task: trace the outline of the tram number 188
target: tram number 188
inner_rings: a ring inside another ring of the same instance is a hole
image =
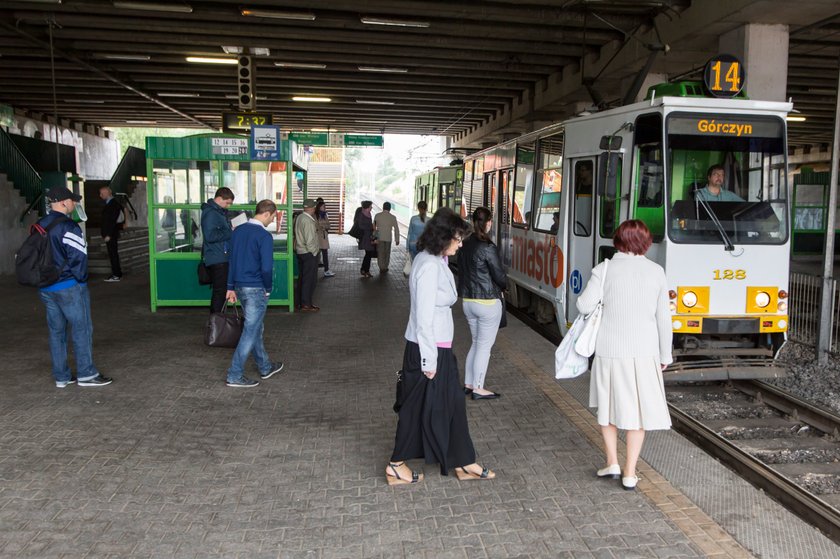
[[[713,275],[713,280],[742,280],[746,279],[746,271],[742,269],[735,270],[727,269],[725,270],[714,270]]]

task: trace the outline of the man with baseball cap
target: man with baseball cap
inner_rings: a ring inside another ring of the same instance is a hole
[[[294,226],[294,245],[299,267],[300,285],[300,310],[304,312],[316,312],[321,309],[313,304],[312,299],[317,279],[317,262],[320,251],[317,222],[314,215],[317,204],[315,200],[308,198],[303,201],[303,212],[297,216]]]
[[[88,272],[87,245],[81,229],[70,217],[81,197],[64,186],[56,186],[47,191],[46,196],[51,211],[37,223],[45,230],[57,220],[61,220],[48,230],[48,235],[54,263],[60,272],[57,282],[41,288],[39,294],[46,308],[52,369],[56,387],[63,388],[76,382],[82,387],[96,387],[110,384],[112,379],[101,375],[93,363],[92,346],[92,326],[89,291],[87,286]],[[67,331],[69,325],[78,373],[73,377],[67,361]]]

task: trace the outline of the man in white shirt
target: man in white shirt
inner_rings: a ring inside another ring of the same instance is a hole
[[[320,247],[317,229],[317,222],[314,216],[316,207],[316,201],[308,198],[303,203],[303,211],[296,219],[294,225],[294,238],[295,252],[298,260],[300,280],[300,310],[306,312],[316,312],[321,309],[313,304],[312,299],[317,279],[317,257],[320,253]]]
[[[377,257],[380,273],[388,272],[392,239],[398,246],[400,237],[398,224],[396,218],[390,213],[391,205],[389,202],[383,202],[383,211],[375,215],[374,220],[375,230],[378,236],[377,249]]]

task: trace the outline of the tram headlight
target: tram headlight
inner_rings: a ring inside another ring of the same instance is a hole
[[[760,291],[755,294],[755,298],[754,298],[756,306],[760,308],[765,308],[769,305],[771,301],[771,297],[768,293],[763,291]]]
[[[780,301],[778,304],[778,310],[781,311],[786,311],[788,307],[787,303],[784,301]]]
[[[784,299],[788,298],[788,292],[784,290],[780,290],[778,293],[778,297],[781,299]]]
[[[682,296],[681,300],[683,305],[688,308],[693,308],[698,303],[698,298],[696,294],[692,291],[686,291]]]
[[[669,308],[671,312],[676,312],[677,310],[677,305],[673,301],[669,303]]]

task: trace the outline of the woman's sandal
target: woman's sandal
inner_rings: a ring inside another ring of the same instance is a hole
[[[405,461],[399,464],[389,463],[389,467],[393,474],[389,473],[386,473],[386,479],[388,484],[392,486],[394,485],[411,484],[417,483],[423,479],[423,474],[414,471],[410,472],[412,476],[410,480],[401,478],[397,469],[399,467],[405,464]]]
[[[463,467],[457,467],[456,470],[456,475],[459,480],[472,480],[491,479],[495,478],[495,473],[489,469],[485,467],[482,468],[481,474],[476,474],[471,472],[467,470]]]

